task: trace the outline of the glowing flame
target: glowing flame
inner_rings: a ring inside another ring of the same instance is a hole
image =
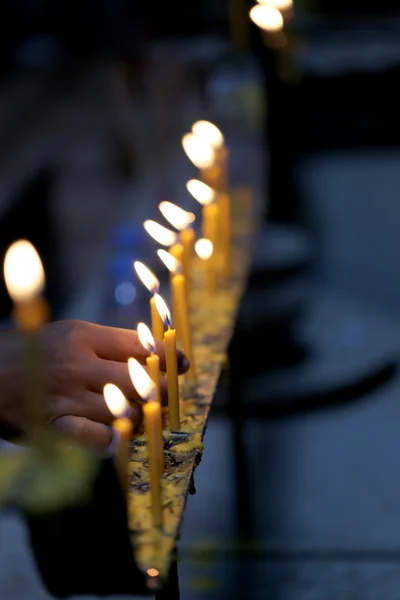
[[[186,187],[189,192],[200,204],[205,205],[210,204],[214,200],[216,195],[215,191],[211,187],[204,183],[199,180],[192,179],[187,182]]]
[[[212,166],[215,159],[215,154],[213,148],[207,143],[201,140],[192,133],[186,133],[182,139],[182,145],[187,156],[196,167],[200,169]]]
[[[147,372],[139,362],[135,358],[131,357],[128,360],[128,369],[131,380],[134,386],[140,397],[144,400],[149,400],[155,398],[156,388],[154,383],[150,377]]]
[[[160,282],[150,269],[140,261],[134,261],[134,268],[140,280],[151,293],[154,293],[158,291],[160,286]]]
[[[154,299],[157,310],[166,328],[171,328],[172,326],[171,315],[169,310],[163,298],[157,293],[154,295]]]
[[[103,391],[104,398],[107,405],[110,411],[114,417],[121,417],[126,413],[129,408],[129,404],[126,398],[120,389],[116,385],[109,383],[104,386]]]
[[[170,230],[153,220],[146,220],[144,223],[144,227],[147,232],[151,237],[159,243],[165,246],[170,246],[178,242],[178,235],[174,232]]]
[[[45,276],[43,266],[39,255],[33,245],[28,240],[20,240],[13,243],[8,249],[5,256],[4,265],[4,277],[8,292],[14,302],[25,301],[31,300],[42,292],[45,284]]]
[[[156,344],[153,336],[148,326],[144,323],[138,323],[137,328],[137,333],[140,341],[143,346],[149,354],[154,354],[156,351]]]
[[[149,568],[147,571],[147,575],[151,577],[157,577],[159,575],[159,571],[157,569],[153,568]]]
[[[273,6],[265,4],[257,4],[251,8],[249,14],[250,18],[257,26],[266,31],[273,32],[282,30],[284,23],[282,15],[278,9]]]
[[[159,204],[159,208],[165,219],[171,223],[176,229],[181,230],[187,227],[191,223],[195,220],[195,215],[192,213],[185,210],[170,202],[164,201]]]
[[[261,4],[265,4],[273,7],[279,10],[286,10],[292,7],[293,5],[293,0],[256,0]]]
[[[197,254],[200,259],[204,260],[208,260],[211,256],[213,252],[213,245],[211,241],[205,238],[201,238],[196,241],[194,246],[196,254]]]
[[[210,145],[214,148],[221,148],[224,143],[224,137],[221,131],[213,123],[204,120],[200,120],[195,123],[192,127],[192,131],[195,136],[200,140]]]
[[[182,266],[181,262],[176,259],[173,255],[162,249],[158,249],[157,253],[159,257],[170,272],[178,274],[182,272]]]

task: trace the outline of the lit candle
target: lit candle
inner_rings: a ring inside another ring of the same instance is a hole
[[[164,201],[159,204],[159,209],[167,221],[180,232],[180,240],[183,247],[183,253],[182,257],[183,271],[186,277],[187,295],[189,292],[191,269],[191,261],[193,253],[195,237],[195,232],[191,224],[195,219],[194,214],[184,210],[170,202]],[[172,254],[176,256],[173,250]]]
[[[168,229],[157,222],[152,220],[146,220],[143,225],[145,229],[153,239],[162,245],[168,247],[170,252],[179,262],[183,263],[183,253],[184,251],[183,246],[179,239],[179,235],[175,232]]]
[[[157,253],[159,257],[172,275],[171,282],[172,312],[173,320],[176,325],[177,338],[182,343],[183,349],[190,362],[190,367],[187,373],[188,379],[195,382],[195,371],[191,335],[185,286],[186,286],[186,279],[182,271],[182,264],[173,256],[165,250],[159,249]]]
[[[217,248],[221,247],[217,242],[220,217],[220,209],[219,204],[215,201],[217,196],[215,190],[206,184],[198,180],[192,179],[187,182],[186,187],[189,192],[202,206],[202,233],[203,237],[208,239],[212,242],[215,253],[217,256]]]
[[[249,10],[249,16],[253,23],[261,29],[264,33],[265,42],[271,47],[278,48],[286,45],[287,40],[283,31],[284,21],[282,14],[276,7],[269,4],[256,4]]]
[[[132,437],[133,427],[131,419],[127,416],[129,409],[129,403],[120,389],[112,383],[107,383],[103,389],[103,393],[106,404],[113,416],[115,417],[112,423],[113,430],[118,435],[119,441],[117,451],[115,458],[115,463],[117,471],[124,494],[127,494],[128,486],[128,464],[130,456],[130,444]]]
[[[151,379],[145,370],[135,358],[128,358],[128,368],[130,377],[135,388],[142,399],[146,401],[143,406],[144,425],[147,437],[148,451],[148,463],[150,474],[151,507],[152,513],[153,527],[162,527],[162,499],[161,480],[164,463],[164,448],[162,440],[162,431],[161,408],[160,403],[155,400],[155,386]]]
[[[224,143],[224,137],[221,131],[212,122],[201,120],[193,124],[192,131],[196,138],[202,142],[210,145],[213,149],[215,158],[213,165],[214,169],[209,173],[211,174],[210,185],[220,192],[226,192],[228,189],[228,151]]]
[[[156,346],[154,338],[149,328],[143,323],[138,323],[137,327],[137,331],[140,342],[149,354],[146,358],[146,364],[149,375],[156,387],[156,400],[161,403],[160,374],[160,361],[159,357],[156,353]]]
[[[6,252],[4,263],[4,276],[7,289],[14,304],[13,315],[17,328],[25,333],[27,345],[26,355],[27,363],[27,380],[26,384],[27,406],[28,434],[32,443],[43,450],[46,446],[45,436],[43,434],[46,427],[47,419],[46,392],[44,378],[44,357],[39,335],[41,326],[48,320],[48,306],[42,294],[45,284],[45,276],[43,266],[39,256],[33,245],[28,240],[19,240],[12,244]]]
[[[207,261],[206,266],[206,289],[209,295],[213,295],[215,291],[216,285],[216,270],[212,260],[213,250],[213,245],[211,241],[202,237],[201,239],[197,240],[195,244],[195,251],[199,258],[203,261]]]
[[[268,5],[278,9],[281,14],[285,23],[287,21],[293,16],[293,0],[256,0],[262,5]]]
[[[186,154],[191,161],[199,170],[200,177],[203,182],[208,183],[213,187],[212,180],[210,183],[210,175],[214,167],[215,159],[215,153],[210,144],[201,140],[191,132],[185,134],[182,139],[182,145]]]
[[[166,358],[166,367],[168,394],[169,424],[170,430],[175,431],[180,431],[180,416],[179,393],[177,361],[176,342],[176,331],[172,327],[171,317],[170,312],[165,302],[157,292],[154,296],[156,307],[163,321],[164,325],[167,329],[164,334],[164,339]]]
[[[139,261],[134,261],[134,268],[139,278],[148,290],[153,294],[150,300],[150,309],[152,329],[153,336],[157,340],[162,341],[164,334],[164,325],[157,310],[154,299],[154,294],[159,291],[160,284],[158,279],[146,265]]]

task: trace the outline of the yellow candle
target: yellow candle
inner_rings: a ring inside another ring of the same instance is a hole
[[[230,198],[227,193],[221,193],[218,198],[220,217],[219,221],[220,225],[220,260],[219,264],[223,277],[229,277],[231,273],[231,211]]]
[[[147,402],[143,405],[144,424],[147,437],[148,451],[148,466],[150,473],[151,506],[153,525],[159,528],[162,524],[162,496],[161,481],[164,465],[163,460],[164,454],[164,450],[162,434],[162,426],[161,407],[160,403],[155,400],[155,388],[154,384],[145,370],[135,358],[128,358],[128,371],[133,384],[141,398]]]
[[[122,488],[125,494],[127,494],[128,488],[128,464],[130,456],[130,445],[132,437],[133,427],[131,420],[125,415],[129,409],[129,403],[120,389],[112,383],[107,383],[103,389],[103,393],[105,401],[110,411],[115,418],[112,423],[113,430],[118,433],[119,442],[115,458],[115,464]]]
[[[159,341],[163,341],[164,331],[164,325],[162,320],[157,310],[153,296],[150,300],[151,319],[152,331],[154,338]]]
[[[176,333],[175,329],[168,328],[164,334],[164,339],[166,358],[167,376],[168,398],[169,426],[171,431],[180,431],[180,417],[179,394],[176,347]]]
[[[146,364],[149,375],[156,387],[156,398],[155,398],[157,402],[161,403],[160,378],[160,360],[158,354],[152,354],[146,358]]]
[[[145,432],[146,430],[148,449],[148,461],[150,473],[150,483],[151,501],[152,521],[154,527],[162,527],[162,497],[161,482],[162,472],[160,469],[160,462],[158,458],[163,451],[160,447],[160,437],[162,440],[161,417],[161,406],[158,402],[150,400],[144,404],[143,409]]]
[[[213,244],[214,248],[218,247],[217,246],[217,242],[218,224],[220,220],[220,205],[216,202],[214,202],[203,206],[202,215],[202,229],[203,237],[209,239]]]
[[[216,165],[219,171],[218,180],[218,191],[223,192],[228,192],[229,188],[228,163],[228,150],[225,145],[223,145],[215,150],[215,159]]]
[[[187,280],[187,286],[190,279],[192,265],[191,267],[194,246],[195,238],[195,230],[191,227],[187,227],[180,232],[181,241],[183,248],[183,272]]]
[[[169,248],[169,252],[179,263],[183,264],[183,260],[184,248],[182,243],[176,243]],[[170,271],[170,284],[172,284],[172,279],[174,275],[173,271]]]
[[[171,430],[176,431],[180,430],[180,416],[179,393],[177,361],[176,342],[176,331],[172,327],[170,312],[164,300],[158,293],[154,296],[157,309],[167,329],[164,334],[164,340],[166,359],[168,398],[169,425]]]
[[[43,350],[40,338],[40,330],[42,326],[48,319],[48,306],[41,294],[45,284],[45,276],[42,263],[36,250],[31,243],[26,240],[19,240],[11,245],[7,251],[4,262],[4,276],[8,292],[14,303],[13,312],[13,317],[18,328],[25,333],[27,346],[26,350],[27,406],[28,435],[32,444],[44,451],[48,451],[46,438],[43,434],[47,424],[47,416],[46,393],[44,376],[45,370]]]
[[[216,272],[214,263],[210,260],[212,256],[213,252],[213,245],[211,241],[204,238],[202,238],[196,241],[195,250],[200,259],[205,262],[206,280],[206,288],[208,295],[212,295],[215,293],[216,283],[215,281],[216,277]]]
[[[195,368],[190,327],[185,286],[186,282],[185,276],[181,274],[175,274],[172,279],[171,286],[172,303],[174,307],[174,311],[176,315],[176,324],[178,339],[182,340],[183,349],[190,362],[190,367],[187,376],[190,381],[194,382],[196,378],[195,375]]]

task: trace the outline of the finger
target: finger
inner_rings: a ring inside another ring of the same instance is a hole
[[[102,393],[104,386],[108,383],[112,383],[121,389],[124,394],[131,402],[132,409],[137,407],[136,401],[143,401],[135,388],[130,377],[127,363],[122,363],[100,359],[93,362],[90,369],[89,379],[88,383],[92,394],[96,396]],[[168,401],[167,377],[160,375],[160,390],[162,403],[166,405]]]
[[[95,353],[100,358],[113,361],[126,362],[130,356],[137,359],[141,364],[145,364],[148,353],[141,343],[138,337],[137,332],[133,330],[90,324],[88,330],[90,337],[90,342]],[[181,350],[177,349],[178,373],[184,373],[189,369],[190,363],[186,356]],[[166,370],[164,342],[156,341],[156,352],[160,357],[160,369]]]
[[[113,416],[106,403],[103,394],[88,390],[86,390],[76,398],[58,398],[55,400],[54,411],[58,417],[70,416],[83,417],[87,419],[92,420],[105,425],[111,425],[115,417]],[[137,402],[132,402],[129,407],[129,411],[127,415],[133,422],[136,426],[142,421],[142,413],[141,408]]]
[[[107,450],[111,443],[113,435],[112,429],[103,424],[82,417],[67,415],[56,419],[53,424],[57,428],[71,436],[77,441],[94,449],[103,452]]]

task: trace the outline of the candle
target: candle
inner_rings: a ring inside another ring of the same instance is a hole
[[[191,263],[193,252],[195,237],[195,231],[190,225],[195,219],[194,214],[184,210],[170,202],[164,201],[159,204],[159,208],[164,217],[180,232],[180,239],[183,249],[182,257],[183,271],[186,278],[187,295],[189,292],[191,269]]]
[[[132,421],[128,418],[129,404],[121,390],[115,384],[109,383],[104,386],[103,391],[104,398],[108,408],[114,417],[112,424],[113,429],[119,438],[119,443],[115,458],[115,463],[117,471],[124,494],[127,494],[128,488],[128,464],[130,456],[130,444],[133,430]]]
[[[164,339],[166,358],[168,397],[169,427],[173,431],[180,431],[180,417],[179,394],[176,343],[176,331],[172,327],[170,312],[164,300],[159,294],[155,294],[155,303],[158,311],[167,329],[164,334]]]
[[[164,250],[160,249],[156,253],[168,269],[172,276],[171,281],[172,312],[173,320],[176,325],[177,338],[182,343],[183,349],[190,362],[190,367],[187,373],[188,379],[195,382],[195,373],[193,352],[189,319],[185,286],[186,286],[186,279],[182,272],[182,264],[174,258],[171,254]]]
[[[189,192],[202,206],[202,233],[203,237],[209,239],[212,243],[216,257],[218,254],[218,249],[222,247],[218,239],[218,234],[220,218],[220,209],[219,204],[215,202],[217,196],[215,190],[206,184],[198,180],[188,180],[186,186]]]
[[[249,14],[250,18],[256,26],[263,30],[266,44],[272,47],[277,48],[284,46],[287,42],[286,37],[283,32],[284,20],[280,11],[274,6],[267,4],[256,4],[250,9]]]
[[[128,358],[128,368],[130,377],[135,388],[142,399],[146,401],[143,406],[143,411],[145,431],[147,436],[148,454],[148,463],[150,474],[151,507],[153,527],[162,527],[162,500],[161,479],[164,466],[164,450],[162,434],[161,405],[155,399],[156,390],[153,382],[145,370],[135,358]]]
[[[179,236],[176,232],[172,231],[153,220],[147,220],[143,223],[145,229],[153,239],[162,245],[168,247],[170,252],[179,262],[183,263],[183,245],[180,243]]]
[[[160,375],[160,361],[159,357],[156,353],[156,344],[153,335],[145,323],[138,323],[137,328],[138,337],[142,345],[149,354],[146,358],[146,364],[148,371],[150,377],[154,383],[156,388],[156,401],[161,402]]]
[[[282,16],[284,23],[291,19],[293,15],[293,0],[256,0],[262,5],[266,4],[273,7],[279,10]]]
[[[43,450],[47,447],[44,432],[47,420],[46,392],[44,378],[44,362],[43,349],[40,342],[40,328],[48,319],[48,306],[42,295],[45,284],[45,276],[43,266],[39,256],[33,245],[28,240],[19,240],[12,244],[6,252],[4,263],[4,276],[7,289],[14,304],[13,311],[13,317],[17,327],[26,334],[27,383],[26,381],[28,436],[33,444]]]
[[[200,177],[204,183],[208,183],[210,170],[214,166],[215,158],[215,152],[209,143],[207,143],[195,136],[193,132],[185,134],[182,139],[182,145],[186,154],[191,161],[200,171]]]
[[[211,146],[214,152],[214,161],[208,172],[208,183],[220,192],[228,191],[228,151],[224,143],[224,137],[221,131],[212,122],[201,120],[193,124],[192,131],[196,138],[202,142]]]
[[[215,260],[215,264],[224,277],[229,277],[231,269],[231,216],[230,199],[228,193],[228,169],[227,164],[228,152],[224,143],[224,138],[222,132],[211,122],[202,120],[195,122],[192,128],[193,133],[202,141],[211,145],[215,153],[215,164],[218,170],[218,174],[214,186],[218,193],[218,201],[219,211],[217,217],[218,226],[215,239],[211,236],[209,232],[205,231],[203,236],[213,241]]]
[[[199,258],[203,261],[207,261],[206,266],[206,290],[209,295],[213,295],[215,291],[216,285],[216,270],[212,260],[213,250],[213,245],[211,241],[202,237],[201,239],[197,240],[195,244],[195,251]]]
[[[153,295],[150,300],[150,310],[152,329],[153,336],[157,340],[162,341],[164,333],[164,325],[156,307],[154,299],[154,294],[158,291],[160,286],[159,281],[149,268],[140,261],[134,261],[134,268],[139,278],[145,286]]]

